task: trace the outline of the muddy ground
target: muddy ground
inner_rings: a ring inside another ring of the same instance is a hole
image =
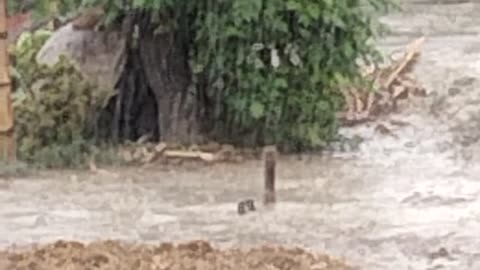
[[[146,270],[181,269],[197,269],[201,270],[214,269],[230,270],[283,269],[304,269],[345,270],[349,269],[342,262],[334,260],[325,255],[315,255],[298,248],[266,247],[257,248],[244,251],[236,249],[226,250],[220,250],[216,249],[206,242],[196,241],[175,245],[169,244],[163,244],[156,246],[126,244],[113,241],[96,242],[88,245],[78,242],[70,242],[58,241],[53,244],[22,253],[0,253],[0,269],[39,269],[52,270],[77,269]]]
[[[125,243],[137,243],[157,245],[162,242],[184,242],[198,239],[208,241],[218,249],[253,248],[264,244],[303,247],[314,253],[326,253],[360,269],[480,269],[480,237],[477,233],[480,229],[480,162],[480,88],[480,4],[476,1],[403,1],[406,10],[383,18],[393,28],[393,33],[379,44],[386,52],[400,48],[421,34],[427,37],[422,56],[415,72],[428,91],[428,98],[401,103],[399,112],[369,124],[342,130],[345,137],[359,135],[366,140],[358,150],[346,149],[321,156],[310,156],[300,160],[295,157],[282,157],[279,163],[278,180],[278,202],[274,208],[263,208],[260,203],[258,211],[239,217],[236,212],[237,201],[247,198],[262,199],[262,167],[259,161],[252,160],[240,165],[222,164],[211,166],[131,168],[109,168],[110,173],[96,174],[85,172],[43,172],[38,176],[12,180],[0,180],[0,245],[6,248],[15,245],[17,249],[32,244],[48,244],[60,239],[90,242],[98,240],[115,239]],[[108,249],[117,251],[94,258],[103,261],[113,255],[112,262],[135,261],[122,255],[126,248],[115,245]],[[76,243],[76,258],[85,263],[93,263],[88,254],[97,254],[84,251],[84,247]],[[378,122],[388,126],[396,136],[386,136],[374,132]],[[215,256],[230,262],[249,264],[250,259],[233,258],[215,251]],[[156,259],[153,247],[140,247],[147,261]],[[58,254],[64,252],[61,246],[39,254]],[[29,260],[37,255],[29,253],[20,258]],[[400,126],[392,124],[392,120],[405,123]],[[266,256],[260,252],[253,260]]]

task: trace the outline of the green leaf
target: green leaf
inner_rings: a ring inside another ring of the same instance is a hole
[[[250,106],[250,112],[252,117],[256,119],[258,119],[264,116],[264,105],[261,103],[257,102],[253,102]]]
[[[321,14],[320,9],[317,3],[313,3],[313,2],[308,5],[307,9],[311,17],[315,20],[319,19]]]
[[[284,89],[288,87],[288,83],[287,83],[286,79],[282,78],[276,78],[274,81],[274,86],[277,88],[284,88]]]
[[[302,8],[301,3],[300,5],[299,1],[295,0],[291,0],[287,2],[286,5],[287,10],[292,11],[301,10]]]
[[[309,128],[308,127],[307,135],[310,141],[313,146],[322,146],[323,144],[323,140],[320,138],[319,133],[319,129],[318,125],[316,125]]]
[[[328,102],[324,100],[321,100],[317,102],[317,107],[319,111],[323,113],[323,112],[327,112],[330,111],[330,106]]]
[[[337,27],[342,28],[340,29],[345,29],[346,27],[346,25],[344,21],[341,17],[336,14],[333,14],[333,16],[331,18],[333,24]]]
[[[229,38],[235,37],[240,38],[245,37],[245,35],[239,29],[239,28],[232,26],[230,26],[226,28],[225,32],[224,32],[226,37]]]

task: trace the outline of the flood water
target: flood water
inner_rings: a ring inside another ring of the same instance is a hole
[[[207,239],[222,247],[277,243],[301,246],[342,258],[361,269],[480,269],[480,178],[480,154],[480,59],[480,3],[476,1],[404,1],[404,11],[382,18],[394,32],[379,44],[386,53],[401,48],[415,38],[425,34],[427,38],[415,73],[429,92],[429,97],[409,101],[401,106],[400,112],[363,126],[341,130],[346,137],[358,135],[366,140],[357,151],[340,152],[298,160],[294,157],[282,157],[278,170],[278,202],[273,209],[265,209],[259,204],[256,212],[243,216],[237,216],[236,205],[239,200],[251,197],[261,201],[262,181],[262,167],[260,161],[250,161],[241,165],[218,165],[184,170],[124,169],[103,175],[70,172],[46,173],[36,178],[9,180],[0,180],[0,245],[5,247],[13,244],[42,243],[58,239],[94,240],[110,238],[150,242]],[[380,123],[391,129],[396,137],[375,134],[375,126]],[[402,126],[393,125],[392,120],[405,122]]]

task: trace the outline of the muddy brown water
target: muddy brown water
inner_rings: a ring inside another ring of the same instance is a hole
[[[150,243],[206,239],[221,247],[246,247],[266,243],[273,243],[305,247],[314,251],[324,251],[363,269],[480,269],[480,185],[478,159],[480,132],[480,84],[480,3],[476,1],[413,1],[404,1],[404,11],[386,16],[382,19],[392,27],[393,33],[378,44],[386,52],[396,50],[420,35],[427,36],[421,60],[414,71],[429,92],[428,98],[408,102],[402,106],[401,112],[367,125],[341,130],[345,136],[359,135],[366,140],[357,151],[345,151],[298,160],[294,157],[283,157],[279,164],[278,179],[278,204],[272,209],[259,208],[257,212],[239,217],[236,213],[236,202],[250,197],[261,200],[262,168],[258,160],[239,165],[220,165],[186,170],[134,169],[111,170],[114,174],[100,175],[70,172],[45,173],[37,178],[0,180],[0,245],[4,247],[34,243],[46,243],[59,239],[91,240],[112,239]],[[394,138],[374,133],[378,122],[388,125],[398,137]],[[401,127],[390,125],[392,119],[409,123]]]

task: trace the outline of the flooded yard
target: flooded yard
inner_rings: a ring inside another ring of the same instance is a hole
[[[477,269],[480,239],[476,233],[480,228],[480,182],[471,175],[457,173],[454,169],[432,167],[436,160],[411,160],[390,165],[373,164],[359,160],[327,157],[315,157],[303,162],[289,156],[279,163],[278,202],[272,210],[261,207],[262,175],[261,163],[252,161],[242,165],[218,165],[183,171],[167,171],[152,169],[119,171],[117,175],[103,176],[88,174],[72,174],[47,175],[42,179],[28,179],[2,182],[0,193],[0,231],[3,245],[53,242],[58,239],[87,240],[115,239],[156,244],[167,241],[182,242],[197,239],[206,239],[223,248],[238,247],[250,247],[263,244],[282,244],[309,248],[314,251],[325,251],[364,269],[468,269]],[[244,198],[256,198],[259,210],[239,217],[235,205]]]
[[[162,168],[134,168],[110,169],[108,174],[69,172],[46,172],[35,178],[0,180],[0,245],[4,247],[34,243],[49,243],[58,239],[86,241],[113,239],[156,244],[167,241],[207,240],[222,248],[255,246],[267,243],[304,247],[312,251],[323,252],[346,261],[359,269],[480,269],[480,202],[479,155],[480,143],[480,65],[480,3],[475,1],[412,1],[404,1],[404,11],[382,18],[394,31],[378,45],[387,52],[401,48],[415,38],[423,35],[427,37],[415,73],[429,93],[428,97],[403,103],[397,113],[373,123],[341,130],[346,137],[357,135],[365,140],[358,150],[330,153],[320,156],[306,156],[301,160],[294,156],[282,157],[278,165],[278,202],[274,208],[265,209],[260,203],[263,189],[261,162],[252,160],[240,165],[223,164],[174,169]],[[240,217],[236,211],[237,203],[245,198],[255,198],[259,210]],[[396,136],[386,136],[374,132],[377,124],[387,125]],[[392,120],[405,122],[401,127],[393,125]]]

